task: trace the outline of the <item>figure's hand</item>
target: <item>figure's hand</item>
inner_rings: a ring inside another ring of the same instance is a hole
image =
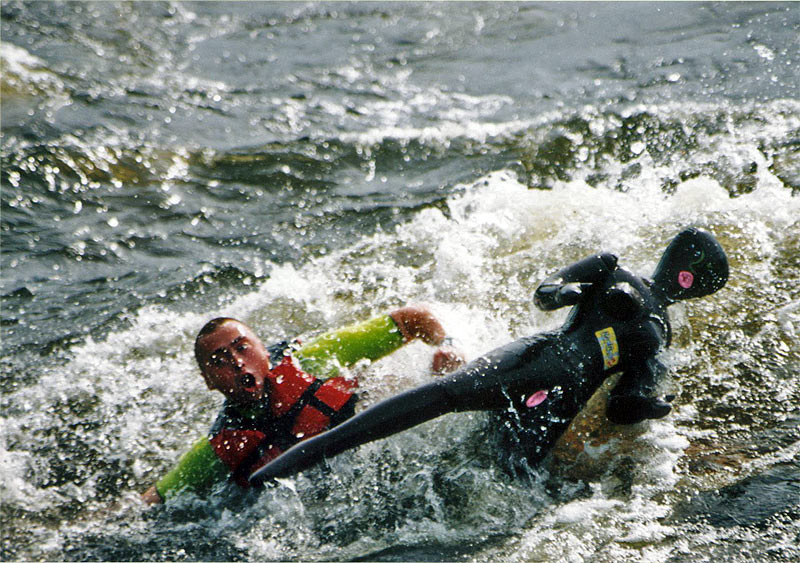
[[[585,290],[587,290],[591,288],[593,284],[589,283],[579,283],[575,282],[566,284],[560,287],[558,291],[559,302],[563,305],[574,305],[578,303]]]
[[[534,303],[540,310],[552,310],[564,306],[569,306],[577,304],[585,291],[592,287],[592,283],[573,282],[565,284],[557,283],[546,283],[538,287],[534,295]]]
[[[400,308],[390,313],[391,317],[397,325],[406,342],[419,338],[424,342],[428,344],[437,345],[441,344],[444,340],[446,333],[440,322],[436,318],[430,310],[423,306],[419,305],[413,305]]]
[[[465,358],[462,352],[451,346],[446,345],[436,350],[433,357],[432,366],[432,373],[440,375],[454,371],[466,363]]]
[[[638,395],[623,395],[621,396],[614,396],[609,399],[607,410],[607,416],[610,421],[619,424],[632,424],[640,422],[646,419],[656,419],[665,417],[672,409],[671,405],[667,402],[659,398],[653,397],[646,397]],[[668,396],[667,399],[670,400],[675,396]]]

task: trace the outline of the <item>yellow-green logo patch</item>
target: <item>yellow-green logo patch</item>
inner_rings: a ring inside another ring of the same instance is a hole
[[[619,363],[619,348],[615,333],[612,327],[610,327],[600,330],[595,333],[597,339],[604,359],[604,369],[607,370],[615,366]]]

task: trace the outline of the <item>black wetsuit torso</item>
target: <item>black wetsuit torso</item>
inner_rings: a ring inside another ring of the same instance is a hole
[[[580,261],[551,276],[536,291],[536,305],[546,311],[575,304],[566,324],[558,331],[523,338],[496,349],[447,376],[379,403],[332,430],[297,445],[251,477],[254,483],[291,474],[347,449],[394,434],[446,413],[475,410],[505,411],[520,436],[518,442],[529,461],[534,462],[543,457],[608,376],[624,372],[610,396],[607,414],[613,422],[630,423],[666,415],[671,407],[652,396],[659,374],[665,369],[654,357],[670,341],[670,330],[665,301],[652,291],[646,280],[618,267],[616,256],[601,253]],[[538,393],[539,401],[527,400]]]
[[[562,303],[564,298],[560,291],[570,284],[583,284],[581,291],[566,301],[577,301],[567,321],[560,331],[521,339],[490,354],[501,356],[518,347],[527,357],[519,362],[519,368],[505,369],[503,380],[513,407],[500,415],[515,434],[514,445],[531,462],[537,461],[547,453],[596,391],[610,375],[624,373],[611,393],[607,414],[613,422],[630,423],[667,414],[669,406],[653,397],[658,376],[666,370],[655,355],[671,341],[671,331],[665,305],[650,289],[648,281],[616,266],[616,257],[607,254],[590,257],[562,270],[544,282],[537,291],[536,302],[540,308],[551,310],[571,303]],[[539,404],[528,406],[525,399],[538,390],[547,391],[546,398]]]

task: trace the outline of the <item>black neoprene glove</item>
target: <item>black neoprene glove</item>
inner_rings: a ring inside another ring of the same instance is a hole
[[[535,295],[534,301],[537,307],[544,310],[548,308],[545,302],[549,303],[550,308],[556,308],[564,306],[571,306],[577,304],[585,291],[592,287],[591,283],[572,282],[562,285],[542,285],[537,291]]]

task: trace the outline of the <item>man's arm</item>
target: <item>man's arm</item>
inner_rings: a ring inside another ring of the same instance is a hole
[[[150,505],[162,502],[174,494],[184,489],[201,490],[207,488],[215,482],[224,478],[229,473],[226,467],[217,456],[207,438],[203,437],[194,444],[191,449],[182,456],[175,468],[169,472],[152,487],[142,494],[142,500]]]
[[[391,312],[357,324],[322,334],[300,347],[295,354],[304,369],[318,377],[329,377],[336,374],[335,364],[342,366],[350,366],[363,359],[376,360],[385,356],[401,347],[405,343],[418,338],[427,343],[437,345],[444,341],[446,333],[440,322],[427,308],[420,306],[406,306]],[[437,360],[438,366],[446,366],[450,363],[457,363],[458,354],[453,351],[442,351]]]
[[[445,374],[453,371],[465,363],[465,359],[462,352],[453,347],[451,338],[447,337],[445,330],[437,318],[425,307],[417,305],[400,308],[390,314],[407,342],[419,337],[426,344],[440,346],[434,353],[431,370],[435,374]]]

